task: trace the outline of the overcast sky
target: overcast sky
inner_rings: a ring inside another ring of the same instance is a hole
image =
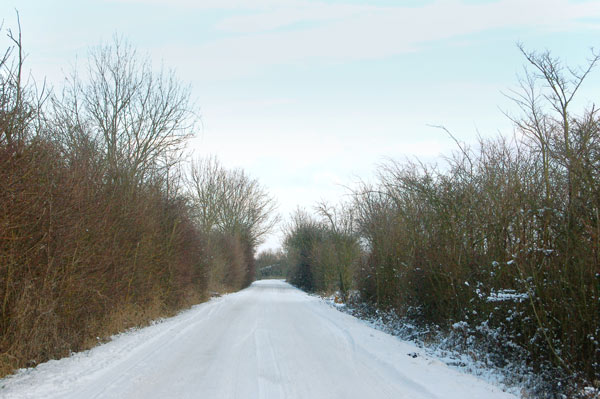
[[[549,50],[574,65],[585,63],[590,47],[600,48],[600,1],[550,0],[223,0],[1,0],[0,15],[5,27],[16,27],[15,7],[20,13],[28,68],[38,80],[44,77],[59,89],[64,75],[85,59],[88,47],[109,42],[116,32],[126,38],[142,53],[148,53],[155,62],[176,69],[180,81],[190,83],[203,120],[191,145],[197,156],[216,154],[227,167],[242,167],[261,182],[277,199],[284,218],[298,206],[310,209],[320,198],[334,202],[347,192],[343,187],[359,179],[370,179],[376,165],[389,158],[417,157],[429,162],[453,150],[453,141],[442,132],[427,125],[445,125],[460,141],[473,142],[477,136],[512,135],[512,127],[500,110],[511,110],[511,103],[501,94],[515,87],[524,62],[515,44],[521,41],[527,49]],[[582,96],[592,101],[600,88],[600,69],[589,81]],[[266,247],[278,246],[278,234],[267,241]],[[0,43],[6,49],[4,36]]]

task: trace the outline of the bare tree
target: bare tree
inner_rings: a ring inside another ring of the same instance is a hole
[[[219,197],[222,195],[226,173],[217,158],[213,157],[201,159],[193,161],[190,171],[189,177],[187,181],[187,185],[193,199],[194,213],[197,222],[204,232],[209,232],[217,227],[219,223],[219,210],[222,205],[223,199]]]
[[[29,137],[31,130],[31,125],[34,120],[44,120],[40,116],[47,94],[45,84],[39,89],[31,77],[25,79],[23,69],[26,56],[23,51],[22,35],[19,15],[16,11],[17,23],[17,32],[7,29],[7,36],[11,45],[0,57],[0,144],[14,145],[23,143]],[[4,27],[0,23],[0,31]]]
[[[71,142],[87,142],[101,152],[111,179],[116,180],[127,179],[134,182],[139,182],[154,174],[161,173],[177,162],[186,140],[191,136],[195,118],[190,98],[190,88],[179,83],[172,71],[165,71],[162,67],[156,74],[147,58],[139,58],[134,48],[122,39],[115,37],[112,44],[92,48],[84,80],[76,70],[71,76],[61,99],[55,100],[59,129],[67,132],[65,139]]]
[[[526,50],[522,44],[517,45],[531,68],[525,70],[525,77],[520,80],[520,89],[512,92],[509,96],[521,110],[521,115],[517,117],[509,116],[523,134],[534,143],[541,157],[544,178],[545,210],[543,239],[546,244],[549,239],[549,215],[548,211],[551,207],[551,189],[557,185],[556,179],[552,178],[551,173],[553,164],[564,171],[566,182],[566,224],[569,232],[577,227],[577,204],[582,191],[581,183],[585,178],[582,174],[591,169],[581,164],[589,157],[587,153],[596,136],[594,127],[596,111],[594,107],[583,116],[577,116],[571,110],[571,105],[583,83],[600,60],[600,53],[591,52],[591,56],[583,67],[573,68],[565,65],[559,58],[553,57],[549,51],[539,52]],[[567,234],[566,250],[569,254],[572,249],[571,234]]]
[[[251,178],[241,169],[226,170],[215,157],[193,162],[188,181],[188,187],[193,198],[195,211],[198,222],[205,231],[217,229],[224,232],[240,234],[246,237],[253,247],[260,244],[266,234],[270,232],[279,219],[275,214],[276,206],[275,200],[270,196],[257,180]]]
[[[540,53],[526,50],[523,45],[519,44],[519,49],[534,70],[526,74],[527,80],[521,84],[523,94],[517,95],[514,99],[524,112],[525,116],[517,125],[532,136],[546,153],[549,139],[553,138],[555,143],[561,144],[560,153],[563,157],[568,176],[568,201],[570,205],[575,194],[573,173],[577,167],[577,158],[573,146],[573,124],[574,117],[571,113],[570,106],[582,84],[593,69],[600,60],[600,55],[592,51],[592,55],[585,66],[580,68],[573,68],[563,65],[560,59],[553,57],[549,51]],[[552,129],[559,133],[559,137],[552,137]],[[540,80],[543,87],[538,88]]]

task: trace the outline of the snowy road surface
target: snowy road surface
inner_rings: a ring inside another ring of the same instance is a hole
[[[5,398],[246,398],[295,398],[310,399],[353,398],[434,399],[471,398],[494,399],[514,397],[469,375],[464,375],[425,355],[413,345],[376,330],[281,281],[266,280],[256,282],[248,289],[201,304],[175,317],[143,329],[120,335],[107,344],[62,360],[49,362],[0,381],[0,397]],[[408,353],[421,354],[414,359]]]

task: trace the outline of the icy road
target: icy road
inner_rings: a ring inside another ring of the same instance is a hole
[[[63,360],[48,362],[0,381],[0,398],[211,398],[298,398],[307,399],[356,398],[365,399],[380,398],[407,399],[460,398],[493,399],[514,397],[469,375],[464,375],[423,354],[414,346],[371,328],[349,315],[336,311],[319,299],[311,297],[279,280],[257,281],[248,289],[201,304],[175,317],[143,329],[119,335],[106,344]],[[421,354],[415,358],[407,354]]]

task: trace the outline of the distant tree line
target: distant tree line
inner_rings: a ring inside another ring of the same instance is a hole
[[[287,275],[287,270],[288,262],[283,251],[281,250],[276,250],[269,249],[259,252],[256,258],[256,279],[265,279],[272,278],[285,279]]]
[[[185,145],[194,132],[196,118],[189,87],[181,84],[172,71],[156,70],[125,41],[116,37],[112,44],[91,48],[86,67],[67,76],[64,88],[57,93],[25,76],[24,57],[20,30],[6,32],[11,43],[0,60],[0,375],[90,347],[101,339],[206,299],[211,291],[233,291],[248,285],[254,278],[254,251],[274,222],[274,202],[265,189],[241,170],[227,170],[215,160],[199,161],[190,168],[186,162]]]
[[[511,117],[517,130],[512,138],[481,139],[474,148],[457,141],[457,151],[448,157],[442,167],[413,162],[388,162],[379,168],[376,182],[358,184],[353,190],[353,204],[338,207],[336,212],[319,204],[316,217],[300,211],[293,215],[283,246],[289,263],[288,280],[308,291],[338,291],[344,296],[351,290],[358,290],[362,298],[382,309],[391,310],[419,325],[448,331],[459,326],[484,339],[490,350],[506,354],[521,353],[535,370],[548,373],[556,393],[583,381],[592,384],[600,378],[600,122],[597,108],[593,104],[577,112],[573,108],[579,89],[600,58],[595,52],[583,68],[571,68],[547,52],[530,52],[519,46],[528,66],[518,89],[510,94],[519,111]]]

